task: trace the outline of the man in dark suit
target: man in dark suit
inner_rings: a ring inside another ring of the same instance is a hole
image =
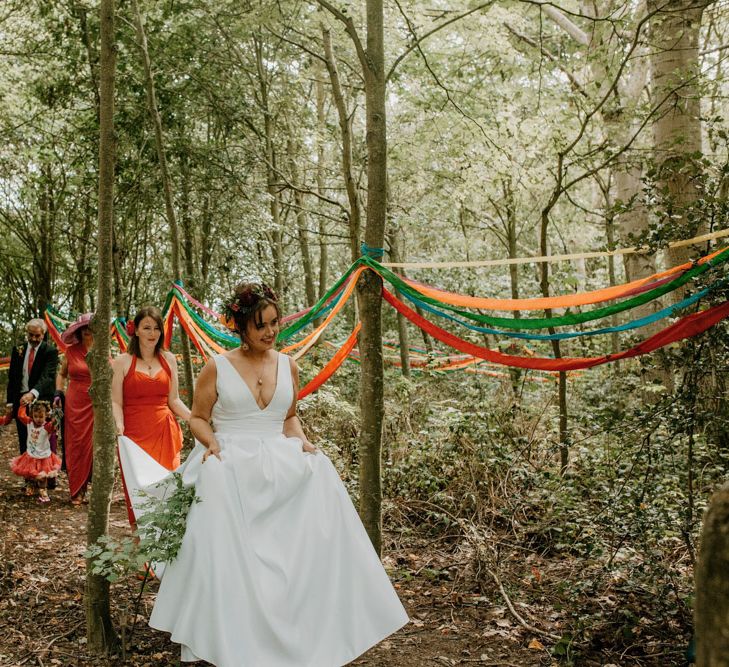
[[[43,340],[47,329],[43,319],[31,319],[26,326],[27,343],[13,348],[10,361],[7,390],[7,403],[12,405],[19,438],[19,449],[21,454],[26,451],[27,428],[17,417],[18,410],[38,399],[49,401],[53,399],[58,361],[58,352],[56,348]]]

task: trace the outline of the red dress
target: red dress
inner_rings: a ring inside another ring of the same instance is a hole
[[[65,353],[67,363],[69,382],[65,402],[64,425],[64,447],[69,484],[69,490],[72,497],[84,490],[90,479],[93,465],[93,410],[89,392],[91,378],[86,359],[87,350],[82,342],[68,347]]]
[[[158,357],[162,367],[153,377],[136,370],[137,356],[132,354],[132,362],[123,382],[124,435],[132,440],[160,464],[169,470],[173,470],[180,465],[180,454],[183,442],[182,431],[174,415],[167,404],[172,380],[171,369],[161,353]],[[134,525],[134,516],[127,495],[127,505],[130,522]]]

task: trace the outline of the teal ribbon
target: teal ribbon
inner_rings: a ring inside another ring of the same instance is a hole
[[[368,245],[363,241],[360,246],[360,250],[363,256],[368,257],[375,259],[382,259],[385,253],[385,249],[380,247],[373,247]]]

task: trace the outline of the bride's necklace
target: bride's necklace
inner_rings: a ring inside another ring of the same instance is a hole
[[[259,395],[263,384],[263,376],[264,376],[267,363],[266,357],[264,356],[260,369],[260,372],[256,371],[255,366],[251,358],[248,359],[249,362],[254,369],[254,374],[257,378],[256,383],[259,388]]]

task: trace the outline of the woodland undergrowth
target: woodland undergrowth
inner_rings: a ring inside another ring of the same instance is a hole
[[[554,656],[571,665],[596,657],[619,664],[684,664],[684,653],[690,640],[693,573],[701,517],[709,496],[725,475],[728,463],[726,384],[729,369],[725,326],[647,363],[626,362],[572,375],[569,382],[570,464],[566,474],[560,475],[555,381],[532,373],[494,378],[486,375],[418,373],[408,380],[388,370],[383,455],[385,526],[403,541],[425,537],[434,552],[446,552],[453,567],[431,573],[461,591],[479,591],[508,607],[512,621],[535,631]],[[303,403],[302,412],[310,429],[336,464],[356,498],[357,374],[349,367],[333,389],[324,389]]]

